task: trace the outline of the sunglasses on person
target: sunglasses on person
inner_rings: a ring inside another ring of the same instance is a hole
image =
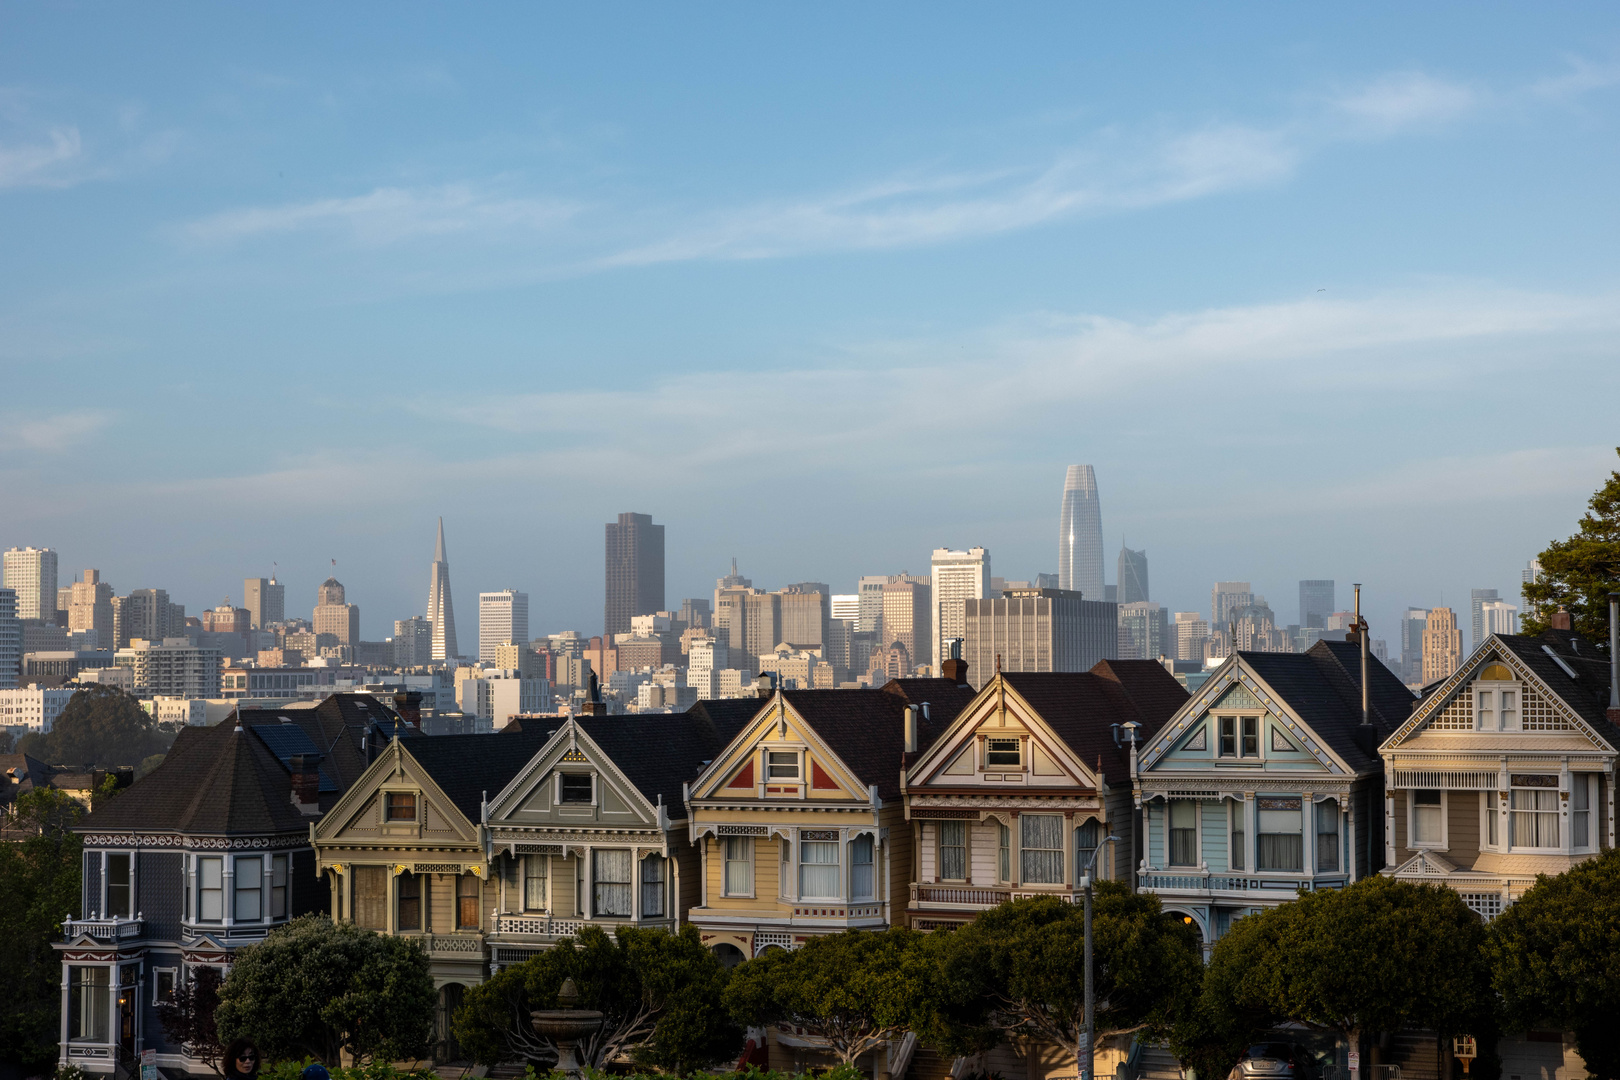
[[[250,1052],[239,1054],[236,1060],[240,1062],[255,1062],[257,1059],[257,1054]]]

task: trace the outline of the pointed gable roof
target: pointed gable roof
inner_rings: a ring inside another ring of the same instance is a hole
[[[720,708],[692,708],[685,713],[653,719],[640,716],[590,716],[574,718],[577,726],[652,806],[661,800],[677,819],[685,813],[682,803],[683,785],[696,779],[759,711],[758,699],[733,699],[747,708],[731,707],[731,702],[704,702],[698,704]]]
[[[1362,718],[1359,645],[1349,642],[1318,641],[1301,654],[1240,652],[1243,663],[1274,692],[1355,775],[1382,769],[1376,746],[1407,720],[1418,700],[1378,658],[1369,656],[1369,718],[1375,733],[1371,740],[1357,741]]]
[[[881,799],[897,798],[905,737],[905,710],[908,703],[901,694],[869,689],[780,691],[782,698],[837,758],[867,786],[876,785]],[[928,722],[919,718],[919,749],[926,749],[949,722],[934,714]]]
[[[550,738],[544,731],[465,734],[430,736],[400,740],[403,749],[426,773],[470,824],[480,824],[482,803],[486,794],[492,797],[504,789]]]
[[[1096,768],[1100,758],[1103,777],[1110,786],[1130,785],[1129,743],[1123,739],[1116,746],[1112,724],[1139,723],[1139,743],[1153,736],[1187,699],[1187,693],[1157,661],[1107,660],[1087,672],[1002,672],[1004,683],[1026,701],[1089,768]]]

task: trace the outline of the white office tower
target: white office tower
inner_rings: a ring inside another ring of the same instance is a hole
[[[1210,624],[1201,618],[1199,612],[1176,612],[1174,616],[1175,650],[1175,659],[1183,661],[1203,661],[1204,651],[1210,637]]]
[[[1103,546],[1099,496],[1093,467],[1089,465],[1071,465],[1067,469],[1060,520],[1059,587],[1064,590],[1079,591],[1086,600],[1105,600]]]
[[[16,592],[16,618],[26,620],[53,620],[58,601],[58,556],[52,548],[37,549],[29,547],[8,549],[3,556],[3,586]]]
[[[976,547],[963,551],[936,548],[932,554],[932,647],[929,655],[937,662],[947,655],[943,647],[944,642],[965,637],[965,600],[990,598],[991,563],[987,548]]]
[[[431,572],[430,587],[426,616],[433,628],[432,658],[436,661],[457,659],[459,655],[456,637],[442,516],[438,520],[438,532],[434,559]]]
[[[479,661],[494,664],[498,647],[506,643],[527,644],[529,640],[529,599],[526,593],[510,588],[502,591],[479,593]]]
[[[860,598],[859,594],[834,594],[831,599],[831,618],[837,620],[843,620],[853,624],[858,622],[859,616]]]
[[[1517,625],[1518,607],[1502,601],[1488,600],[1481,603],[1481,641],[1492,635],[1511,635],[1517,633]]]
[[[687,684],[696,691],[697,700],[711,700],[721,696],[720,673],[729,666],[729,648],[725,642],[709,638],[700,638],[692,641],[688,659]]]

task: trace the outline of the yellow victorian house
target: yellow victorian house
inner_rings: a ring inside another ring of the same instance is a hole
[[[900,796],[900,777],[908,755],[924,749],[972,695],[971,689],[947,679],[896,680],[880,690],[785,690],[760,700],[758,713],[687,789],[690,835],[698,850],[700,896],[688,915],[706,944],[726,962],[738,962],[773,947],[793,949],[809,937],[852,929],[882,929],[904,920],[912,860],[912,839]]]
[[[393,738],[337,803],[310,829],[319,873],[327,879],[332,918],[387,934],[417,937],[430,958],[432,976],[440,994],[437,1028],[442,1054],[451,1052],[449,1022],[465,987],[484,981],[488,968],[485,934],[492,929],[500,893],[498,880],[494,880],[482,833],[485,800],[501,791],[546,742],[544,732]]]

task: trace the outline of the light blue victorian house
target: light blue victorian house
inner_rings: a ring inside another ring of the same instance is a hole
[[[1378,745],[1406,721],[1416,701],[1413,695],[1377,658],[1367,657],[1367,695],[1363,694],[1360,643],[1320,641],[1301,654],[1239,652],[1230,657],[1166,724],[1139,747],[1133,774],[1134,797],[1142,817],[1144,842],[1137,876],[1138,888],[1159,894],[1166,909],[1190,919],[1203,936],[1206,950],[1241,916],[1291,900],[1299,890],[1336,889],[1382,869],[1385,859],[1382,765]]]

